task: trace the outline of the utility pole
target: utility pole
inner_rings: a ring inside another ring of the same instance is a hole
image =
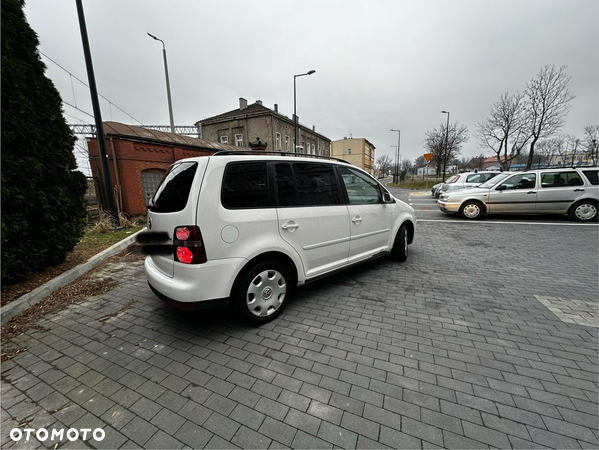
[[[447,159],[449,155],[448,137],[449,131],[449,124],[450,112],[448,111],[443,110],[442,113],[447,114],[446,135],[446,142],[444,155],[443,174],[442,182],[445,182],[446,172],[446,167]]]
[[[108,161],[103,130],[103,125],[98,97],[92,61],[82,2],[82,0],[76,0],[77,9],[80,28],[85,59],[88,77],[92,104],[96,127],[96,134],[98,141],[100,155],[105,184],[106,195],[108,206],[108,212],[115,226],[119,224],[118,210],[116,204],[112,183],[112,179]]]

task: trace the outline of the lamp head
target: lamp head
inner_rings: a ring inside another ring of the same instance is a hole
[[[147,33],[147,35],[156,40],[157,40],[159,39],[155,36],[149,33]]]
[[[307,75],[310,75],[316,72],[315,70],[311,70],[307,72]]]
[[[445,114],[449,114],[449,111],[448,111],[442,110],[444,111],[440,111]]]

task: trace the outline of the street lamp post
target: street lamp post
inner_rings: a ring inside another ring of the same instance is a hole
[[[446,133],[446,139],[444,156],[443,161],[443,177],[442,182],[445,182],[446,172],[446,167],[447,159],[449,155],[448,141],[449,127],[450,112],[444,110],[440,112],[444,113],[442,114],[447,114]]]
[[[163,56],[165,73],[167,93],[168,104],[169,112],[170,124],[171,132],[174,133],[175,131],[172,104],[170,86],[168,70],[167,58],[165,46],[165,42],[150,33],[146,33],[153,39],[161,42],[163,47]]]
[[[390,145],[390,147],[395,148],[394,155],[395,158],[397,157],[397,145]],[[395,180],[396,172],[394,169],[394,182]],[[396,163],[397,165],[397,159],[395,159],[395,165]]]
[[[314,71],[316,70],[311,70],[307,72],[302,74],[294,75],[294,153],[297,152],[298,142],[298,122],[296,110],[296,78],[298,77],[310,75],[316,72]]]
[[[400,139],[401,133],[399,129],[391,129],[390,131],[394,132],[398,132],[398,142],[396,156],[396,162],[394,174],[394,184],[398,184],[399,180],[399,176],[398,171],[401,164],[400,149]]]

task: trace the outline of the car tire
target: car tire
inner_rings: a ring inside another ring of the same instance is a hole
[[[479,202],[474,200],[470,200],[463,203],[460,207],[459,212],[461,216],[465,219],[472,220],[478,220],[482,218],[485,213],[484,206]]]
[[[401,225],[395,238],[394,243],[391,254],[393,258],[399,261],[403,262],[407,260],[409,252],[408,238],[408,234],[405,225]]]
[[[588,222],[597,221],[598,217],[598,203],[591,200],[583,200],[576,203],[570,208],[569,212],[569,216],[574,220],[580,222]]]
[[[282,311],[294,293],[294,285],[293,278],[287,266],[277,261],[262,261],[242,273],[235,284],[232,301],[233,305],[241,317],[246,321],[256,324],[264,324],[276,318]]]

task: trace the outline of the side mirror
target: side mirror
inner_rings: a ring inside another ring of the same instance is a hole
[[[505,185],[501,185],[497,187],[496,190],[499,191],[506,190],[507,188],[507,186]]]
[[[155,204],[153,198],[150,198],[148,201],[146,206],[149,211],[153,211]]]
[[[389,192],[384,192],[383,195],[383,203],[395,203],[395,201]]]

